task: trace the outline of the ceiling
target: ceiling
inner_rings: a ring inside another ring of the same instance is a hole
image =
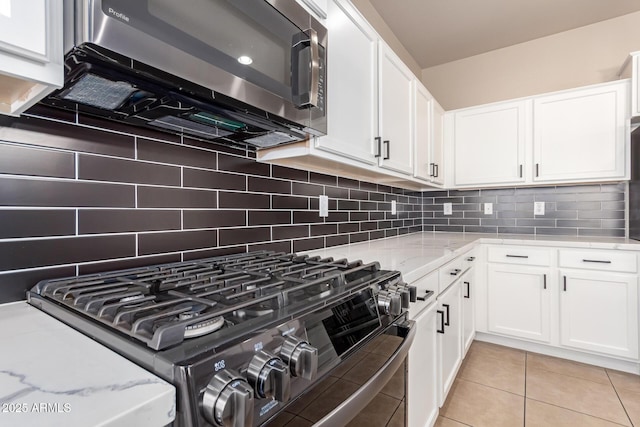
[[[393,0],[369,0],[400,41],[422,68],[426,68],[576,28],[630,13],[640,11],[640,1],[636,0]]]

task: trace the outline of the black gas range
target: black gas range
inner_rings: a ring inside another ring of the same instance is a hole
[[[264,251],[137,268],[40,282],[28,294],[28,302],[88,335],[176,386],[177,392],[177,411],[175,424],[179,426],[252,426],[265,425],[290,403],[312,388],[345,360],[391,328],[406,339],[403,352],[407,351],[415,330],[411,333],[412,322],[406,320],[406,310],[415,297],[415,289],[403,283],[399,272],[381,270],[378,263],[366,263]],[[318,425],[333,425],[348,419],[344,414],[324,419]]]

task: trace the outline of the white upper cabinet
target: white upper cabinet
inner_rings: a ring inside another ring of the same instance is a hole
[[[431,181],[433,174],[432,149],[433,127],[432,120],[433,98],[424,86],[416,81],[414,95],[414,116],[415,120],[414,135],[414,149],[415,153],[414,172],[414,177],[427,181]]]
[[[327,85],[328,99],[328,134],[316,140],[316,148],[336,153],[372,165],[378,164],[374,149],[375,138],[378,134],[377,111],[377,44],[378,36],[374,31],[349,2],[339,1],[328,1],[328,18],[326,22],[330,38],[327,63],[328,71]]]
[[[640,51],[636,52],[631,52],[630,55],[625,62],[619,72],[619,76],[630,77],[631,79],[630,113],[631,117],[636,117],[640,116]]]
[[[623,80],[511,101],[469,108],[448,113],[446,132],[452,147],[451,160],[454,170],[452,177],[454,187],[492,186],[546,183],[565,183],[628,179],[629,139],[629,108],[628,104],[629,80]]]
[[[627,124],[629,85],[627,81],[574,90],[534,99],[534,182],[547,181],[594,180],[600,179],[621,178],[626,177],[625,154],[629,132]]]
[[[527,136],[527,127],[528,101],[517,101],[482,107],[473,108],[454,113],[454,145],[453,150],[454,160],[454,185],[459,186],[486,185],[524,182],[525,145]]]
[[[432,173],[431,181],[436,184],[443,185],[445,184],[445,161],[444,138],[444,121],[445,111],[434,98],[432,105],[432,108],[433,137],[431,147],[431,165],[430,165]]]
[[[63,82],[63,40],[62,31],[63,19],[62,0],[0,0],[0,113],[14,115],[18,115],[53,90],[62,86]]]
[[[411,71],[401,60],[384,42],[380,40],[379,45],[379,136],[381,140],[380,149],[377,153],[381,167],[408,174],[413,173],[413,111],[413,82],[415,78]]]
[[[431,183],[444,185],[444,154],[443,123],[444,111],[435,99],[419,81],[414,80],[414,134],[413,138],[414,146],[414,177]]]

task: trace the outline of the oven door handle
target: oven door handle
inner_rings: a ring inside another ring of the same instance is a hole
[[[314,424],[314,427],[333,427],[339,425],[345,425],[367,406],[377,394],[388,382],[400,366],[407,356],[415,336],[416,332],[415,321],[408,321],[409,325],[409,329],[407,335],[402,343],[380,369],[364,384],[330,413]]]

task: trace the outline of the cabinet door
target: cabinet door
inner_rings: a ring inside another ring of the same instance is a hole
[[[463,325],[462,330],[462,342],[463,354],[466,354],[475,336],[475,312],[474,308],[475,302],[474,298],[473,275],[473,270],[470,270],[461,278],[462,308]]]
[[[469,109],[454,113],[454,184],[459,186],[485,184],[515,183],[524,182],[524,163],[525,143],[527,136],[529,102],[525,101],[520,101]]]
[[[433,137],[431,147],[431,161],[433,164],[433,169],[432,182],[437,184],[444,185],[445,181],[444,142],[444,118],[445,112],[438,102],[434,99],[432,104],[433,108],[432,118],[433,126]]]
[[[63,83],[63,54],[62,29],[63,19],[62,0],[2,0],[0,4],[0,112],[10,114],[19,114],[57,87],[61,87]]]
[[[379,166],[407,174],[413,174],[413,133],[412,129],[413,119],[412,98],[413,74],[400,59],[384,42],[379,41],[379,135],[382,139],[379,155]],[[360,101],[357,105],[363,105]]]
[[[425,309],[415,318],[417,333],[408,355],[408,375],[407,379],[408,421],[408,426],[424,427],[434,425],[438,412],[437,374],[436,331],[436,303]]]
[[[328,73],[327,82],[329,95],[327,99],[328,129],[327,136],[316,139],[316,148],[332,152],[375,166],[378,161],[374,154],[374,139],[378,134],[377,111],[377,36],[375,32],[349,2],[341,0],[329,0],[328,5],[328,17],[326,22],[331,38],[327,64]]]
[[[616,178],[623,178],[625,174],[625,147],[628,136],[627,121],[628,117],[627,94],[629,90],[628,81],[624,81],[534,99],[534,181],[576,180]]]
[[[636,275],[620,274],[604,272],[561,270],[560,311],[560,343],[565,346],[612,355],[638,359],[638,280]]]
[[[548,285],[550,275],[548,268],[533,267],[513,265],[489,264],[487,280],[488,322],[488,330],[495,333],[542,342],[550,342],[550,312],[551,292]]]
[[[438,356],[439,388],[439,407],[443,405],[449,390],[453,383],[462,359],[462,325],[460,281],[457,281],[438,297],[437,304],[437,334]]]
[[[432,118],[433,110],[433,98],[423,85],[416,81],[414,83],[414,112],[415,122],[414,131],[415,155],[414,176],[429,182],[434,174],[434,167],[431,158],[431,149],[433,134]]]

